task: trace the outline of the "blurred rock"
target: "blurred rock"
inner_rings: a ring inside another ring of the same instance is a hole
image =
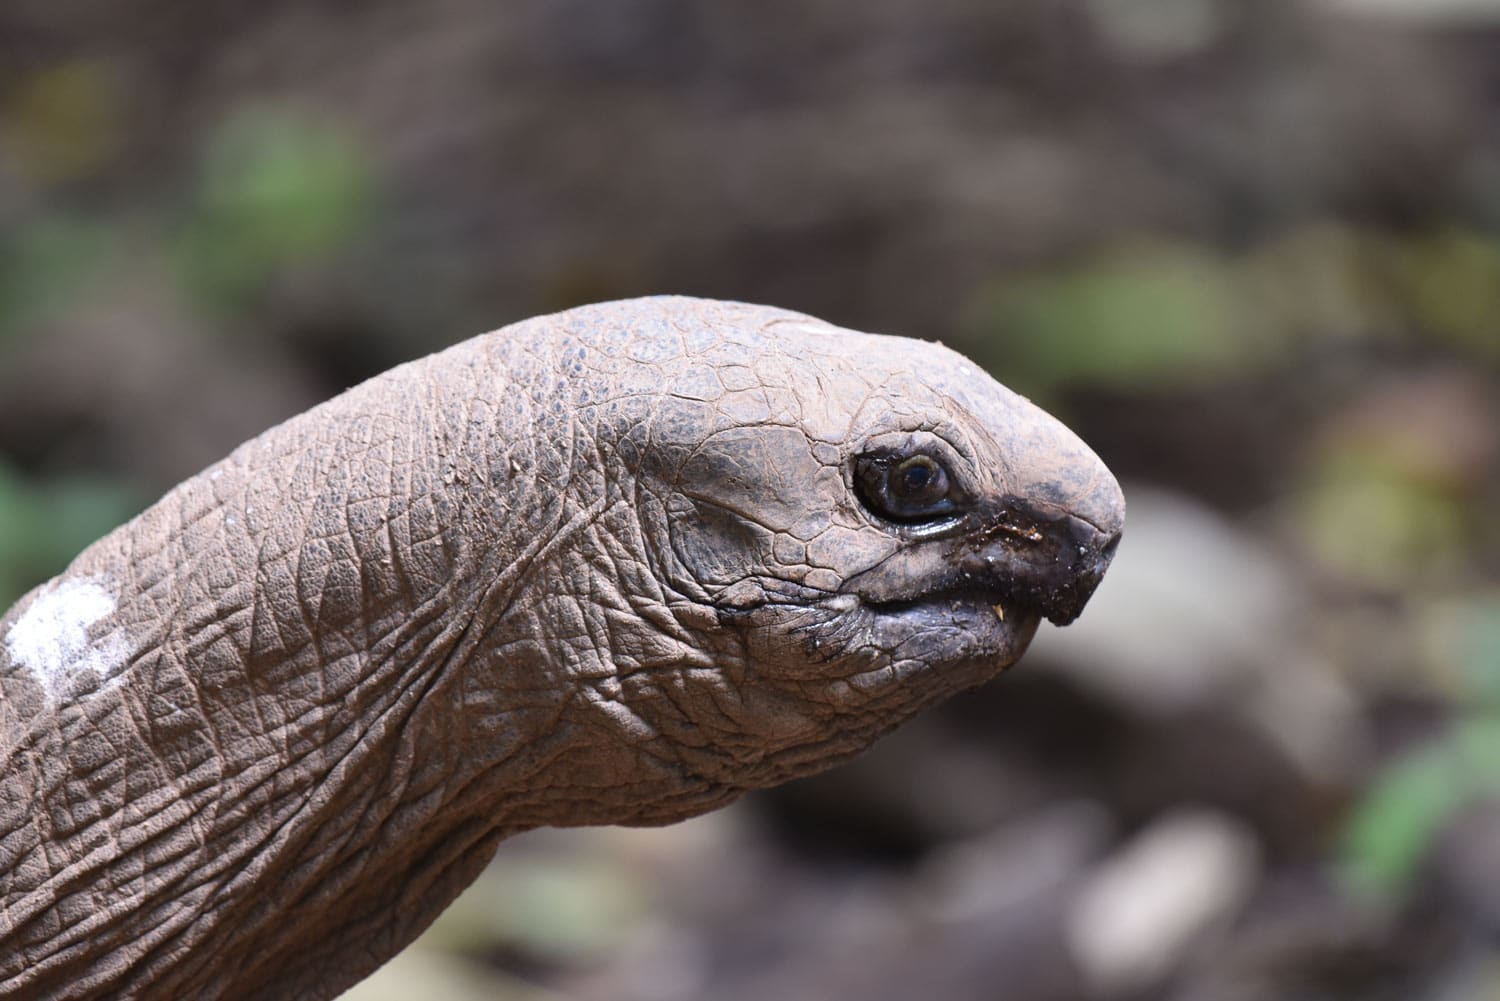
[[[1216,705],[1229,706],[1259,727],[1309,776],[1324,782],[1346,774],[1359,760],[1364,740],[1357,701],[1338,674],[1321,664],[1305,639],[1310,596],[1297,576],[1262,543],[1210,510],[1183,497],[1131,485],[1125,538],[1108,575],[1079,622],[1062,631],[1045,627],[1029,657],[1142,716],[1160,719]]]
[[[1184,497],[1129,484],[1126,534],[1109,572],[1079,622],[1064,630],[1045,627],[1030,654],[1065,672],[1083,686],[1102,690],[1144,715],[1171,713],[1216,700],[1276,662],[1295,628],[1299,605],[1296,581],[1263,545],[1204,507]]]
[[[565,1001],[564,996],[525,983],[473,964],[467,964],[421,947],[406,949],[382,968],[378,975],[364,981],[339,997],[344,1001],[410,1001],[415,998],[431,998],[446,1001]]]
[[[1399,915],[1361,906],[1316,872],[1301,868],[1267,872],[1257,896],[1234,923],[1233,931],[1193,958],[1164,996],[1172,1001],[1434,1001],[1477,1001],[1491,994],[1444,993],[1464,971],[1463,946],[1454,942],[1453,927],[1440,912],[1419,906]]]
[[[1500,3],[1495,0],[1323,0],[1328,6],[1393,18],[1442,24],[1485,23],[1500,21]]]
[[[1021,907],[1069,886],[1106,845],[1111,823],[1107,812],[1099,803],[1063,802],[1000,826],[980,836],[942,846],[924,860],[913,881],[920,914],[933,923],[955,925],[979,920],[1010,908]]]
[[[1068,908],[1066,928],[1072,955],[1098,996],[1128,995],[1162,981],[1208,935],[1221,931],[1249,898],[1259,874],[1259,852],[1254,835],[1235,819],[1216,813],[1182,811],[1158,820],[1098,867]]]
[[[1201,50],[1217,40],[1225,30],[1228,12],[1224,0],[1090,0],[1088,8],[1107,35],[1123,52],[1139,58],[1158,59],[1187,55]]]

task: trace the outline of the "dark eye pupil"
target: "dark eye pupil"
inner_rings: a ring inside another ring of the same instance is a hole
[[[924,457],[918,457],[906,461],[896,470],[897,475],[898,492],[913,498],[923,493],[936,479],[939,474],[935,465],[931,460]]]

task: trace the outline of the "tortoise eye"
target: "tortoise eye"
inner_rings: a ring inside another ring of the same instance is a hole
[[[888,519],[903,522],[924,521],[951,513],[956,508],[950,496],[951,479],[945,467],[930,455],[919,453],[907,456],[863,456],[856,460],[855,478],[861,501],[874,513]]]

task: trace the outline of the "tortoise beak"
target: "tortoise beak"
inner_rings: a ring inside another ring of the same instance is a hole
[[[851,579],[848,587],[864,601],[877,606],[897,607],[947,597],[982,598],[1003,623],[1011,611],[1032,617],[1045,617],[1059,626],[1076,620],[1102,578],[1118,546],[1121,518],[1104,530],[1085,518],[1009,498],[985,511],[974,511],[948,529],[945,537],[909,549]]]
[[[1071,514],[1052,514],[1013,499],[1004,504],[971,539],[969,550],[958,562],[989,581],[1015,605],[1036,611],[1059,627],[1074,622],[1097,587],[1117,550],[1121,534],[1119,527],[1101,529],[1089,521]]]

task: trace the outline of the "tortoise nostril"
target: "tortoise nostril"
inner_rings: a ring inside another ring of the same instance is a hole
[[[1116,532],[1100,550],[1101,561],[1106,562],[1112,560],[1118,547],[1122,533]]]

